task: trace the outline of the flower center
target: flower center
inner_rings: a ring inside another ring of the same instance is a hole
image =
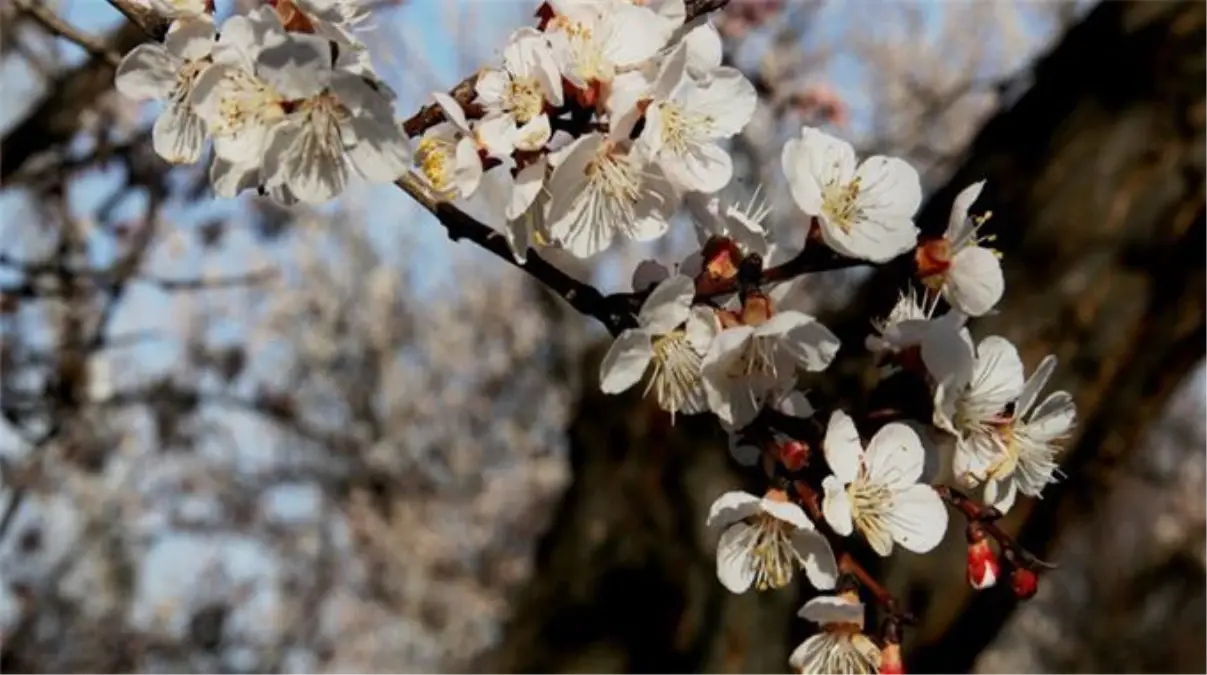
[[[685,154],[688,149],[696,144],[696,139],[701,135],[705,134],[714,122],[714,117],[707,115],[687,114],[678,103],[667,101],[659,105],[662,118],[661,140],[666,147],[676,154]]]
[[[795,550],[791,543],[791,535],[795,529],[789,524],[767,514],[761,514],[752,529],[754,538],[750,545],[752,563],[754,567],[755,583],[758,590],[778,589],[788,584],[798,560]]]
[[[518,123],[524,124],[541,114],[544,108],[544,96],[542,88],[536,78],[530,77],[513,77],[504,98],[504,109],[514,117]]]
[[[453,144],[446,139],[434,137],[421,138],[415,153],[414,159],[421,172],[435,191],[441,193],[446,193],[450,188],[452,180],[452,168],[455,164]]]
[[[832,183],[823,189],[823,201],[822,208],[823,214],[828,220],[836,225],[845,233],[850,233],[855,220],[861,216],[862,210],[858,204],[858,200],[861,190],[861,178],[857,176],[846,184]]]
[[[685,404],[701,391],[700,369],[702,358],[691,346],[688,340],[686,330],[679,329],[653,339],[653,361],[654,371],[643,395],[647,395],[652,388],[661,407],[673,415],[684,408]]]
[[[739,357],[734,361],[729,372],[731,378],[749,377],[754,376],[776,377],[777,371],[775,360],[775,342],[762,337],[755,336],[748,340],[742,350]]]
[[[868,481],[865,469],[861,469],[860,475],[846,488],[851,506],[851,514],[856,527],[865,533],[877,533],[887,531],[887,518],[892,502],[892,490],[885,485]]]
[[[263,124],[280,119],[285,115],[282,97],[266,82],[244,71],[234,71],[223,83],[219,101],[219,112],[216,128],[211,132],[216,135],[235,134],[254,124]]]

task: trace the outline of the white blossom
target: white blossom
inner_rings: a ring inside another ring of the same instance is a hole
[[[266,142],[265,179],[266,184],[284,184],[303,201],[321,203],[342,193],[353,170],[374,183],[390,183],[406,172],[409,162],[406,144],[393,117],[392,103],[358,75],[333,68],[330,42],[322,37],[292,33],[288,40],[263,50],[257,60],[263,77],[291,102],[290,111],[272,129]]]
[[[652,160],[661,168],[673,185],[681,191],[716,192],[729,183],[733,173],[732,159],[719,142],[738,134],[752,117],[757,103],[757,96],[753,86],[740,71],[732,68],[716,68],[705,84],[698,83],[689,76],[686,66],[687,50],[685,43],[681,43],[666,59],[652,92],[652,99],[646,110],[645,125],[639,141],[648,148]]]
[[[193,104],[214,140],[214,153],[236,166],[258,165],[265,157],[265,146],[270,130],[286,116],[287,99],[260,74],[259,56],[262,50],[285,42],[289,38],[272,8],[264,6],[226,20],[214,49],[214,63],[198,77],[193,96]]]
[[[953,307],[971,316],[981,316],[989,312],[1000,300],[1004,291],[1004,279],[998,252],[978,245],[991,238],[978,236],[978,230],[988,219],[988,214],[980,217],[969,217],[968,210],[979,196],[985,183],[981,181],[968,186],[954,200],[947,228],[943,238],[926,244],[923,249],[928,269],[923,269],[923,281],[931,288],[939,291]]]
[[[821,591],[835,587],[838,571],[833,552],[826,538],[815,530],[815,526],[799,506],[788,501],[782,492],[773,492],[762,498],[740,491],[732,491],[722,495],[711,504],[707,527],[722,529],[717,551],[717,575],[720,582],[733,593],[744,593],[752,586],[759,590],[778,589],[787,585],[798,567],[802,568],[810,583]]]
[[[425,130],[415,148],[413,159],[419,171],[420,176],[437,196],[449,200],[468,197],[476,191],[482,178],[483,169],[474,133],[455,99],[441,92],[435,92],[432,96],[441,107],[448,121],[437,124]]]
[[[478,77],[475,86],[478,101],[486,111],[486,117],[503,116],[510,120],[511,126],[503,139],[484,137],[483,141],[494,155],[510,154],[512,147],[534,152],[544,146],[551,136],[550,122],[545,110],[547,104],[558,107],[563,104],[561,78],[546,36],[532,28],[522,28],[513,33],[503,51],[503,69],[485,69]]]
[[[836,596],[820,596],[812,599],[803,606],[798,615],[820,626],[820,632],[808,638],[793,651],[789,659],[789,664],[796,673],[825,675],[843,673],[877,673],[880,661],[880,649],[863,631],[865,612],[863,604],[851,594],[844,593]]]
[[[601,89],[606,89],[620,71],[636,67],[657,54],[669,38],[667,26],[650,8],[625,2],[606,3],[554,0],[550,4],[557,14],[546,29],[559,71],[577,89],[585,104],[594,105]]]
[[[917,232],[913,218],[921,203],[921,188],[918,173],[905,160],[880,156],[869,157],[857,166],[855,152],[851,144],[814,128],[804,127],[800,138],[790,140],[782,151],[782,164],[794,201],[805,213],[818,219],[823,240],[834,250],[846,256],[884,263],[916,246]]]
[[[164,108],[152,128],[152,145],[157,154],[173,164],[194,163],[200,158],[205,139],[205,126],[193,109],[192,98],[200,75],[209,65],[209,59],[215,43],[215,29],[207,14],[192,18],[177,20],[171,25],[163,43],[147,43],[137,46],[124,57],[116,71],[115,86],[123,95],[135,100],[156,100],[164,102]]]
[[[741,325],[725,329],[715,338],[703,362],[702,371],[710,409],[730,428],[741,428],[753,421],[771,394],[794,383],[798,367],[814,372],[824,370],[837,352],[840,342],[826,327],[809,315],[793,310],[776,312],[759,326]]]
[[[762,224],[770,214],[770,209],[761,197],[762,188],[758,185],[746,206],[733,204],[721,197],[713,195],[689,194],[684,200],[692,213],[699,244],[703,247],[712,237],[722,237],[730,239],[746,254],[756,253],[767,258],[772,248],[767,238],[769,234]]]
[[[847,537],[856,529],[880,556],[891,554],[894,542],[915,553],[927,553],[941,542],[948,524],[948,514],[941,499],[932,486],[918,482],[923,472],[925,452],[918,436],[910,427],[896,422],[887,424],[876,433],[865,450],[851,417],[837,409],[830,418],[823,444],[824,455],[833,475],[826,477],[823,482],[824,496],[823,509],[826,519],[837,534]]]
[[[1019,398],[1024,388],[1023,365],[1016,349],[1005,337],[987,336],[974,348],[967,330],[954,331],[932,331],[922,343],[921,357],[935,380],[933,424],[957,438],[952,470],[957,478],[966,485],[974,485],[984,479],[977,470],[983,458],[994,456],[998,450],[997,429],[1005,419],[1007,406]]]
[[[1024,385],[1011,413],[1003,416],[1001,422],[993,427],[992,438],[996,443],[971,446],[964,471],[985,483],[983,500],[1004,513],[1011,509],[1018,493],[1038,498],[1046,484],[1054,482],[1058,467],[1055,457],[1059,450],[1058,443],[1069,436],[1076,419],[1076,410],[1071,396],[1065,391],[1053,392],[1036,406],[1040,394],[1055,368],[1055,356],[1047,356]]]
[[[547,186],[551,194],[548,216],[549,234],[567,251],[579,258],[591,257],[607,248],[618,235],[636,241],[649,241],[662,236],[669,227],[668,220],[677,205],[676,193],[659,170],[649,165],[640,147],[629,142],[623,130],[614,126],[608,138],[598,132],[585,135],[574,142],[554,170]]]
[[[691,303],[695,292],[694,281],[687,276],[675,275],[657,285],[644,302],[637,318],[639,326],[623,331],[615,340],[601,363],[600,375],[601,389],[606,393],[620,393],[635,385],[652,365],[653,371],[644,395],[652,390],[660,407],[674,415],[680,412],[691,414],[703,412],[707,405],[700,372],[702,358],[718,329],[717,322],[711,309],[704,307],[693,309]]]

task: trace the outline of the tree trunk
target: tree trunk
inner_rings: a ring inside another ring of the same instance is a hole
[[[1029,368],[1050,352],[1061,360],[1051,386],[1073,393],[1081,422],[1062,460],[1067,479],[1052,487],[1039,502],[1024,499],[1005,523],[1041,555],[1066,529],[1084,527],[1114,484],[1120,468],[1179,383],[1204,355],[1204,303],[1204,7],[1202,3],[1100,3],[1037,67],[1033,86],[1015,105],[992,118],[972,145],[962,169],[925,205],[919,224],[931,232],[943,230],[954,194],[972,181],[989,179],[977,209],[995,212],[989,227],[1004,255],[1008,291],[997,315],[974,322],[974,336],[1001,334],[1016,342]],[[792,617],[798,600],[789,593],[731,596],[714,580],[713,540],[703,528],[709,502],[739,482],[718,429],[705,419],[681,419],[671,431],[654,408],[633,396],[605,397],[595,389],[598,352],[586,360],[583,398],[570,432],[574,482],[540,548],[534,580],[516,600],[516,612],[499,648],[483,664],[503,671],[784,671],[788,651],[804,626]],[[924,620],[907,642],[909,671],[965,671],[1000,629],[1014,604],[1007,588],[990,590],[974,598],[965,585],[961,528],[954,526],[948,543],[934,556],[897,555],[886,570],[890,583]],[[861,344],[869,317],[884,313],[903,282],[898,268],[881,270],[867,283],[848,313],[828,320],[845,343],[843,366],[835,369],[836,393],[849,402],[865,390],[869,379]]]

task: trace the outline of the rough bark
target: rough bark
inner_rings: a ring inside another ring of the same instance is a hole
[[[1051,352],[1062,362],[1051,386],[1070,390],[1079,405],[1081,425],[1063,460],[1067,477],[1040,501],[1017,506],[1007,524],[1041,554],[1066,530],[1085,525],[1177,385],[1204,355],[1204,5],[1110,1],[1095,8],[1036,68],[1033,86],[1015,105],[992,118],[973,143],[961,169],[925,206],[919,222],[926,230],[942,230],[955,192],[974,180],[989,179],[978,210],[991,209],[998,248],[1004,252],[1008,292],[998,315],[978,321],[976,335],[1002,334],[1017,343],[1029,367]],[[598,353],[586,359],[583,398],[570,432],[575,481],[541,547],[535,579],[517,600],[515,618],[486,665],[506,671],[783,671],[792,631],[801,631],[790,594],[729,597],[713,579],[712,540],[702,529],[709,501],[737,481],[718,431],[706,421],[682,420],[668,432],[650,406],[630,397],[603,397],[593,389]],[[898,557],[887,572],[893,585],[925,619],[909,641],[909,671],[966,671],[1014,607],[1005,588],[973,598],[964,585],[962,543],[951,541],[936,557]],[[856,357],[869,316],[890,304],[902,282],[899,269],[886,269],[871,279],[846,315],[831,320]],[[848,401],[868,384],[867,370],[845,368],[835,393]]]

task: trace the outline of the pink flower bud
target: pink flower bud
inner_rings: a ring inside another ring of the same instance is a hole
[[[969,544],[967,564],[967,580],[971,587],[977,590],[988,588],[995,584],[1000,573],[1000,565],[996,555],[986,539],[982,539]]]
[[[1016,568],[1011,575],[1011,583],[1012,589],[1016,597],[1022,600],[1028,599],[1034,596],[1038,589],[1038,576],[1034,571],[1024,568]]]

